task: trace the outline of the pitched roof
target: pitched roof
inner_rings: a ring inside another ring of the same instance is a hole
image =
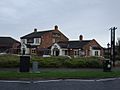
[[[73,49],[81,48],[85,45],[89,43],[91,40],[83,40],[81,41],[69,41],[68,48],[75,48]]]
[[[10,37],[0,37],[0,46],[12,46],[16,41],[16,43],[20,43],[20,42]]]
[[[58,42],[58,45],[62,48],[67,48],[68,46],[68,42],[70,41],[66,42]]]
[[[49,30],[45,31],[33,32],[22,37],[20,38],[22,39],[33,38],[37,37],[35,38],[40,37],[44,34],[50,32],[54,31],[52,30]]]
[[[84,40],[80,41],[74,41],[62,42],[58,42],[59,46],[62,48],[75,48],[73,49],[83,48],[83,46],[87,44],[92,40]]]

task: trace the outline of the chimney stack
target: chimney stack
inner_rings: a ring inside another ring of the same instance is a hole
[[[80,35],[79,38],[80,41],[84,40],[83,39],[83,35]]]
[[[58,26],[56,24],[54,27],[55,30],[58,30]]]
[[[34,28],[34,32],[37,32],[37,28]]]

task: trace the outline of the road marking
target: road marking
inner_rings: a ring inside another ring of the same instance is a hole
[[[85,79],[87,80],[83,79],[65,79],[65,81],[79,81],[88,82],[92,82],[96,80],[89,80]]]
[[[32,83],[29,81],[19,81],[15,80],[17,81],[7,80],[0,80],[0,82],[9,83]]]
[[[21,81],[17,80],[19,81],[15,80],[0,80],[1,83],[29,83],[27,84],[34,83],[41,83],[54,82],[67,81],[71,81],[84,82],[94,82],[94,81],[98,82],[107,81],[120,80],[120,78],[108,78],[104,79],[87,79],[89,80],[85,79],[63,79],[49,80],[43,80],[33,81],[35,80],[31,81],[32,80],[25,81]]]
[[[85,79],[64,79],[52,80],[44,80],[40,81],[42,80],[38,81],[33,81],[33,83],[39,83],[52,82],[56,82],[65,81],[69,81],[82,82],[93,82],[98,81],[96,82],[105,81],[110,81],[117,80],[117,78],[109,78],[105,79],[96,79],[98,80],[94,79],[87,79],[89,80]]]
[[[109,78],[105,79],[101,79],[95,80],[99,82],[100,81],[110,81],[117,80],[117,78]]]
[[[51,82],[55,82],[64,81],[62,79],[59,79],[55,80],[43,80],[37,81],[33,81],[33,83],[38,83]]]

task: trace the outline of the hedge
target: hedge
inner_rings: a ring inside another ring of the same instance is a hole
[[[7,68],[11,67],[15,68],[13,67],[19,67],[19,61],[20,63],[19,56],[15,55],[6,54],[4,55],[0,55],[0,67],[3,67],[1,68],[6,67]]]
[[[75,58],[71,60],[66,61],[65,64],[66,67],[75,68],[102,68],[102,62],[100,58],[89,57],[85,57],[83,58]]]
[[[102,67],[102,63],[101,58],[97,57],[89,57],[73,58],[71,59],[67,57],[47,57],[45,58],[37,56],[31,56],[30,64],[32,68],[32,63],[33,61],[37,61],[39,66],[39,67],[48,68],[62,68],[60,67],[64,68],[62,67],[69,68],[100,68]],[[20,60],[19,56],[15,55],[0,55],[0,67],[8,67],[6,68],[10,67],[14,68],[15,67],[19,67]]]

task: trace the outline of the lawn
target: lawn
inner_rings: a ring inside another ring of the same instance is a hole
[[[29,80],[34,79],[69,79],[67,78],[72,79],[79,79],[77,78],[82,79],[89,79],[93,78],[91,79],[103,78],[107,78],[120,77],[120,71],[107,72],[97,71],[42,71],[38,73],[34,73],[30,72],[26,73],[15,72],[9,71],[0,71],[0,79],[31,79]]]

